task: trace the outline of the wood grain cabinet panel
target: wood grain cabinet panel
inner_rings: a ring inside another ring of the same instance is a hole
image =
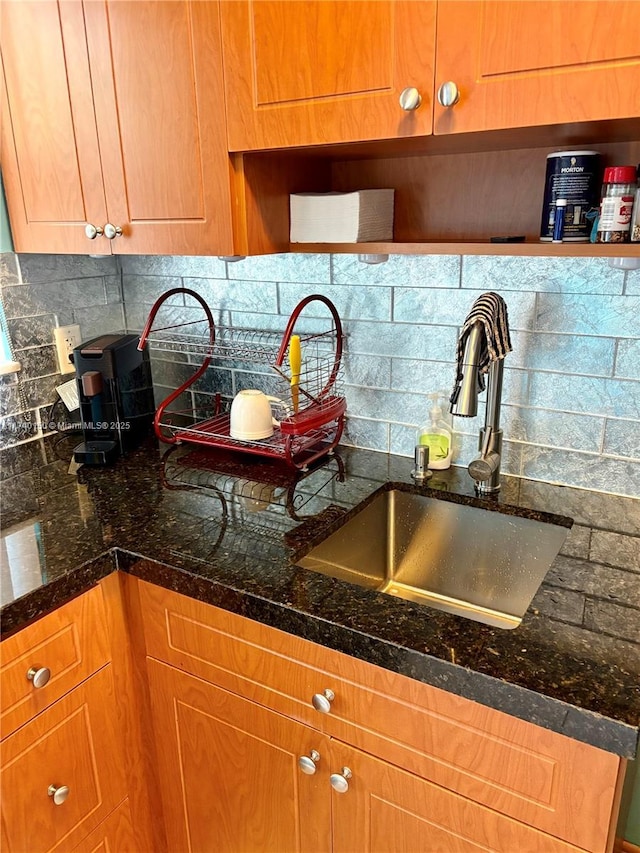
[[[391,851],[427,851],[431,853],[516,853],[578,853],[581,849],[509,818],[492,809],[480,805],[340,743],[332,742],[332,772],[340,773],[345,765],[352,774],[347,793],[332,793],[333,853],[387,853]]]
[[[129,799],[122,802],[104,821],[77,846],[73,849],[73,853],[140,853],[140,847],[134,835]]]
[[[460,91],[459,103],[447,109],[435,103],[434,132],[438,134],[639,117],[640,98],[640,16],[636,0],[623,0],[615,3],[572,0],[475,0],[439,0],[437,21],[436,88],[445,81],[455,81]]]
[[[4,641],[0,646],[0,677],[1,737],[5,737],[55,701],[105,664],[111,657],[106,629],[104,606],[101,589],[95,588],[56,610]],[[33,681],[27,678],[28,671],[45,668],[50,672],[49,680],[41,687],[35,687]]]
[[[611,816],[616,807],[616,790],[622,762],[616,756],[468,700],[181,595],[143,582],[138,583],[148,654],[296,720],[473,801],[587,850],[606,851]],[[318,713],[311,704],[313,695],[328,689],[334,694],[329,714]]]
[[[126,797],[125,765],[113,712],[116,700],[110,664],[1,743],[1,774],[3,850],[9,853],[70,850],[101,822]],[[50,787],[68,787],[68,796],[62,803],[55,804]]]
[[[470,853],[475,850],[508,853],[578,853],[579,849],[364,753],[168,665],[149,659],[148,666],[156,738],[164,744],[159,760],[162,779],[175,781],[162,787],[170,850],[180,851],[224,851],[228,853],[296,853],[302,851],[345,853],[388,853],[395,850],[437,853]],[[299,757],[310,757],[314,750],[315,770],[311,776],[301,772]],[[342,791],[333,787],[343,781]]]
[[[136,254],[234,254],[236,211],[230,196],[235,179],[227,150],[218,3],[181,0],[86,0],[42,1],[1,3],[1,44],[5,78],[2,138],[2,168],[16,251]],[[123,233],[110,240],[104,234],[90,241],[85,235],[86,223],[102,228],[109,222]]]
[[[99,146],[93,110],[90,70],[87,57],[82,5],[78,3],[59,4],[50,0],[35,0],[31,2],[4,2],[0,4],[0,46],[2,55],[1,162],[15,251],[32,251],[83,253],[88,251],[84,227],[89,222],[103,225],[107,220]]]
[[[432,126],[433,57],[435,33],[435,2],[404,0],[310,0],[226,0],[221,4],[229,148],[233,151],[315,145],[325,143],[403,137],[430,134]],[[403,111],[398,98],[405,87],[417,87],[423,101],[415,111]]]
[[[148,669],[156,740],[162,746],[158,754],[162,793],[169,849],[173,851],[218,851],[222,853],[330,851],[330,805],[325,774],[306,775],[298,768],[298,758],[314,749],[320,753],[318,767],[325,765],[327,740],[312,730],[167,665],[148,659]]]

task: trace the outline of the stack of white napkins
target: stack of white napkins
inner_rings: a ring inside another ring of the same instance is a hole
[[[393,217],[394,189],[369,189],[352,192],[302,193],[290,194],[290,241],[306,243],[352,243],[393,240]]]

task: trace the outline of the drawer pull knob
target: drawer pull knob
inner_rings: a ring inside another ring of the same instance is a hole
[[[111,223],[107,223],[104,227],[104,235],[107,239],[111,240],[118,236],[122,236],[122,228],[119,226],[115,226]]]
[[[439,88],[437,94],[437,99],[441,106],[448,108],[453,106],[458,103],[460,95],[457,85],[453,81],[449,81],[442,84]]]
[[[307,775],[311,775],[315,774],[317,768],[316,766],[320,759],[320,755],[318,751],[313,748],[308,755],[302,755],[298,760],[298,765],[301,771]]]
[[[85,226],[85,234],[88,239],[92,240],[99,236],[101,236],[104,234],[104,230],[101,226],[96,226],[90,223]]]
[[[312,696],[312,706],[319,712],[327,714],[331,712],[331,704],[335,697],[335,695],[333,691],[329,689],[325,689],[322,693],[317,693]]]
[[[64,785],[62,786],[56,786],[52,784],[48,788],[47,794],[52,798],[55,805],[62,805],[68,797],[69,793],[69,787]]]
[[[347,767],[343,767],[340,773],[331,774],[329,782],[330,781],[332,789],[338,793],[346,793],[349,789],[349,784],[348,780],[352,778],[352,771]]]
[[[406,87],[400,94],[399,99],[399,103],[402,109],[406,111],[414,111],[420,106],[422,99],[418,90],[414,87]]]
[[[48,667],[31,667],[27,672],[27,679],[32,682],[34,688],[42,688],[49,682],[51,673]]]

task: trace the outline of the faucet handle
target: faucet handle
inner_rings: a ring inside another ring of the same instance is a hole
[[[477,482],[484,482],[490,480],[494,473],[499,469],[500,463],[500,454],[494,451],[482,455],[471,461],[468,467],[468,471],[471,477]]]
[[[483,459],[489,455],[492,443],[493,430],[493,426],[486,426],[483,431],[482,442],[480,450],[480,457]]]

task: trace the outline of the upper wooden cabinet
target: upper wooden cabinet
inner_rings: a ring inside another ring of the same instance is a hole
[[[99,0],[65,2],[8,0],[0,5],[0,28],[4,79],[2,130],[2,166],[16,251],[99,253],[231,254],[235,251],[231,194],[233,174],[227,150],[224,116],[218,2]],[[84,235],[87,223],[106,231],[92,242]],[[122,229],[122,235],[108,240],[106,223]]]
[[[441,134],[637,117],[640,111],[640,9],[637,2],[574,2],[570,0],[534,0],[462,2],[458,0],[439,0],[437,17],[436,88],[446,81],[455,81],[460,93],[458,103],[446,109],[435,100],[434,133]]]
[[[230,0],[221,4],[229,148],[235,151],[425,135],[432,132],[432,103],[436,0],[374,0],[368,3],[363,0]],[[418,90],[422,97],[420,108],[403,110],[399,102],[400,93],[411,86]]]
[[[574,2],[570,0],[440,0],[436,2],[353,2],[318,0],[307,2],[235,0],[221,4],[229,148],[234,151],[446,134],[636,117],[640,100],[640,16],[637,2]],[[398,98],[405,87],[415,87],[423,98],[417,109],[404,111]],[[456,83],[460,99],[447,108],[438,102],[439,89],[446,82]]]

